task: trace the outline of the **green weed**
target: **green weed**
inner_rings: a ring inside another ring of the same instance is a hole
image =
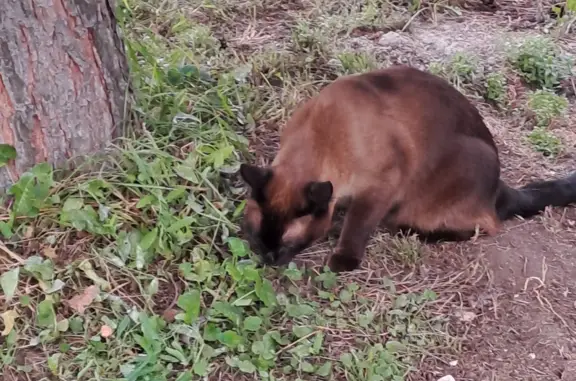
[[[295,51],[324,55],[328,53],[326,50],[327,48],[326,38],[321,29],[317,27],[311,26],[309,22],[303,21],[298,21],[294,27],[292,33],[292,40]]]
[[[534,113],[537,127],[548,127],[554,119],[564,116],[568,108],[568,101],[564,96],[560,96],[550,91],[544,90],[537,90],[528,95],[527,108]]]
[[[562,148],[562,143],[561,139],[556,136],[551,132],[547,130],[543,127],[535,127],[528,136],[528,140],[536,150],[546,156],[554,156],[558,155]]]
[[[406,236],[402,235],[398,235],[393,237],[390,243],[391,245],[390,252],[395,259],[405,264],[410,265],[414,265],[421,259],[422,253],[422,245],[420,241],[415,234]]]
[[[461,89],[467,85],[473,84],[479,75],[479,69],[475,58],[462,53],[456,53],[445,62],[432,62],[429,67],[429,71],[434,74],[443,77],[456,87]]]
[[[529,141],[537,151],[541,152],[546,156],[554,156],[558,155],[562,148],[562,141],[550,131],[548,129],[552,122],[564,116],[568,107],[568,100],[563,96],[559,96],[549,90],[537,90],[528,95],[527,107],[534,115],[536,127],[528,135]]]
[[[363,350],[354,350],[348,353],[345,353],[340,356],[340,362],[345,370],[346,379],[351,381],[372,380],[376,379],[383,380],[398,381],[403,380],[407,370],[403,365],[397,361],[394,355],[394,351],[399,343],[392,341],[388,341],[385,346],[379,343],[368,347]]]
[[[343,52],[337,56],[338,60],[339,60],[342,67],[342,74],[350,74],[361,73],[376,69],[377,67],[377,63],[374,57],[366,53],[348,52]]]
[[[490,102],[492,102],[496,105],[500,106],[504,106],[507,102],[506,83],[506,79],[504,75],[500,73],[491,73],[486,76],[485,81],[485,99]]]
[[[521,44],[510,51],[508,59],[513,66],[527,82],[540,88],[545,88],[552,89],[559,86],[560,81],[571,76],[573,62],[573,58],[564,54],[556,44],[550,38],[538,36],[526,40]]]
[[[316,0],[313,5],[313,13],[325,36],[348,36],[355,31],[360,30],[370,31],[385,30],[394,30],[402,28],[410,16],[407,12],[402,12],[397,8],[391,6],[387,2],[380,0],[339,0],[335,1],[321,0]]]

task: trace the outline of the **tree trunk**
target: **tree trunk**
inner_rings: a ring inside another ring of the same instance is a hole
[[[113,11],[115,0],[0,0],[0,142],[14,146],[17,152],[17,159],[0,169],[0,188],[4,188],[15,181],[25,171],[36,163],[47,162],[59,166],[69,159],[97,152],[115,137],[119,136],[125,111],[125,101],[128,89],[128,72],[123,45],[118,35]]]

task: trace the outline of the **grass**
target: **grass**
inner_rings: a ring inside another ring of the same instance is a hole
[[[209,3],[148,0],[124,0],[117,15],[124,31],[132,80],[136,93],[135,123],[141,132],[117,142],[105,157],[96,157],[74,171],[55,170],[42,162],[25,174],[4,196],[0,214],[0,232],[4,238],[0,258],[1,316],[0,371],[8,381],[22,375],[28,379],[156,381],[210,379],[309,380],[332,379],[398,381],[411,379],[426,360],[446,364],[460,348],[460,340],[450,334],[450,300],[454,299],[454,282],[479,278],[475,265],[463,266],[460,274],[429,274],[430,279],[401,276],[394,278],[381,269],[417,267],[425,253],[415,237],[388,237],[386,250],[357,275],[336,276],[319,263],[291,263],[287,268],[263,268],[237,233],[245,191],[236,174],[240,162],[273,155],[279,128],[297,103],[340,75],[360,72],[382,66],[372,51],[352,49],[342,41],[359,30],[401,29],[410,16],[435,3],[415,4],[405,10],[381,1],[315,1],[303,10],[291,3],[280,9],[274,1],[233,2],[216,0]],[[464,86],[480,81],[490,100],[504,102],[504,83],[498,73],[483,79],[474,60],[463,54],[455,56],[442,71],[454,84]],[[0,164],[15,157],[11,147],[0,146]],[[255,25],[258,19],[278,22],[273,28],[265,23]]]
[[[117,142],[105,157],[95,158],[73,172],[55,170],[42,162],[28,172],[7,193],[0,223],[8,256],[0,256],[3,324],[0,369],[10,379],[20,373],[32,379],[123,380],[189,380],[212,377],[276,380],[331,379],[339,374],[350,380],[404,380],[427,350],[444,345],[444,319],[429,312],[426,307],[438,297],[432,290],[394,289],[386,277],[371,285],[345,282],[320,266],[308,268],[291,265],[284,269],[262,268],[237,233],[244,190],[235,175],[239,162],[251,158],[248,139],[257,123],[283,120],[300,98],[341,73],[341,68],[319,69],[330,59],[340,59],[345,72],[361,71],[375,64],[368,55],[334,55],[320,30],[296,22],[292,27],[292,52],[259,51],[247,62],[245,56],[224,50],[212,27],[188,17],[175,4],[130,0],[123,3],[120,20],[124,27],[131,74],[136,93],[136,112],[142,132]],[[213,8],[200,8],[221,21],[232,22],[233,14],[228,4],[218,4]],[[379,288],[381,305],[373,306],[366,295]]]
[[[476,79],[480,74],[478,73],[479,67],[476,58],[467,54],[460,52],[453,54],[449,59],[444,62],[432,62],[429,69],[433,74],[446,78],[454,87],[461,89],[468,85],[474,84]]]
[[[345,75],[360,73],[376,69],[379,67],[374,57],[367,53],[363,52],[346,52],[346,51],[339,54],[337,58],[342,68],[341,73]]]

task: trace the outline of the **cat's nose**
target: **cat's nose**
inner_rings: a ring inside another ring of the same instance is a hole
[[[264,255],[264,259],[268,264],[272,264],[275,262],[276,258],[276,253],[273,251],[269,251]]]

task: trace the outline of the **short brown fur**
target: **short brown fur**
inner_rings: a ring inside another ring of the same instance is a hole
[[[325,235],[329,229],[335,204],[343,200],[350,200],[338,246],[327,264],[334,271],[353,270],[360,264],[370,235],[382,219],[392,226],[405,226],[424,233],[447,231],[469,237],[477,227],[489,234],[496,234],[501,222],[496,205],[503,186],[500,180],[500,164],[496,146],[477,109],[460,93],[442,79],[425,72],[404,65],[337,79],[314,97],[298,107],[282,132],[280,149],[269,169],[242,164],[241,175],[253,190],[251,204],[245,213],[244,227],[251,243],[269,263],[284,264],[304,248]]]

